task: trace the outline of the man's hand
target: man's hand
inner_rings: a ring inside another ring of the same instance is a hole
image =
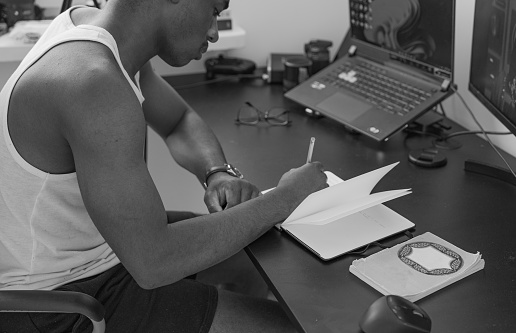
[[[246,180],[237,178],[223,172],[219,172],[210,176],[210,181],[204,196],[204,201],[210,213],[221,211],[225,209],[230,208],[260,195],[260,192],[257,187]]]

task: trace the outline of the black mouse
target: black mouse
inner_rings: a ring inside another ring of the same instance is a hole
[[[388,295],[380,298],[370,305],[362,317],[359,323],[360,327],[364,333],[430,333],[431,329],[431,320],[427,313],[422,308],[410,301],[402,297],[394,295]]]

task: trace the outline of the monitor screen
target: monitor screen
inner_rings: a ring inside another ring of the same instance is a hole
[[[476,98],[516,136],[516,0],[477,0],[475,6],[469,89]]]
[[[432,72],[436,71],[445,72],[449,77],[452,71],[453,61],[455,0],[349,0],[350,22],[351,37],[378,48],[385,49],[391,53],[391,58],[404,62],[411,62],[419,67]]]

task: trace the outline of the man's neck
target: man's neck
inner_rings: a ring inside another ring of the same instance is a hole
[[[101,10],[90,8],[75,9],[72,13],[72,20],[75,25],[86,24],[97,26],[102,28],[109,32],[116,41],[122,64],[130,76],[134,77],[141,67],[153,57],[157,54],[157,46],[153,45],[154,39],[149,37],[153,33],[148,29],[152,29],[152,24],[143,22],[145,18],[135,13],[129,13],[125,10],[118,10],[115,6],[111,7],[108,2],[107,6]]]

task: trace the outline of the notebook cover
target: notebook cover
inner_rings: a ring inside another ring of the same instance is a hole
[[[469,253],[429,232],[427,232],[407,241],[376,253],[366,258],[354,260],[349,270],[353,274],[384,295],[392,294],[401,296],[414,302],[461,279],[466,277],[484,268],[484,261],[479,253]]]
[[[339,219],[333,222],[323,225],[295,224],[282,226],[282,229],[323,260],[330,260],[369,244],[409,229],[415,226],[412,222],[402,216],[391,209],[382,204],[380,204],[348,216]]]

